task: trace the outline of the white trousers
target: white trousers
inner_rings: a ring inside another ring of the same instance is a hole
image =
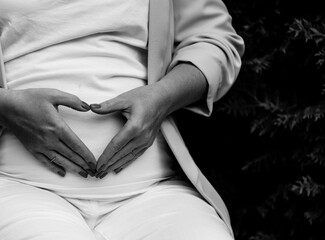
[[[211,206],[205,202],[191,186],[178,181],[167,181],[154,186],[148,191],[135,197],[121,200],[106,199],[108,201],[100,201],[63,198],[50,191],[6,179],[0,178],[0,240],[7,240],[136,240],[233,240],[224,223],[219,217]]]

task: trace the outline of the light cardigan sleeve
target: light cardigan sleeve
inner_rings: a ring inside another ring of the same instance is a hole
[[[213,103],[222,97],[231,87],[238,75],[241,65],[241,57],[244,51],[244,43],[242,38],[237,34],[232,26],[231,18],[224,3],[220,0],[174,0],[173,2],[175,21],[175,47],[172,60],[168,70],[171,69],[180,62],[189,62],[198,68],[205,76],[208,83],[208,89],[206,99],[186,107],[190,110],[199,114],[207,116],[211,115],[213,108]]]

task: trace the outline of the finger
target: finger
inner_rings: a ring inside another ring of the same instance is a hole
[[[138,153],[134,150],[137,149],[142,149],[144,146],[144,144],[140,143],[140,141],[135,138],[128,142],[119,152],[118,152],[114,155],[112,157],[108,162],[107,160],[103,168],[98,170],[101,171],[106,171],[110,166],[114,164],[121,159],[127,155],[131,153],[134,155],[135,155]]]
[[[56,151],[58,152],[67,159],[79,166],[87,172],[90,176],[94,176],[95,175],[95,171],[91,169],[87,163],[76,153],[73,151],[62,142],[60,142],[56,147]]]
[[[137,159],[137,155],[139,155],[135,152],[137,152],[137,150],[133,150],[135,151],[132,151],[128,154],[114,163],[114,164],[111,165],[104,171],[109,172],[113,171],[121,167],[129,162],[133,161]]]
[[[59,90],[54,90],[54,92],[52,98],[52,103],[55,105],[60,105],[64,106],[69,107],[78,111],[88,111],[90,110],[90,106],[86,103],[81,100],[76,96],[72,94],[67,93]]]
[[[144,149],[138,153],[134,159],[126,163],[113,171],[117,174],[127,167],[138,158],[147,150],[145,149]]]
[[[85,178],[89,177],[88,176],[88,173],[79,166],[76,164],[70,161],[63,156],[61,155],[57,152],[52,152],[48,154],[47,155],[50,160],[48,160],[52,163],[54,163],[70,171],[70,172],[74,172]]]
[[[78,154],[89,167],[94,171],[96,171],[96,160],[94,156],[87,147],[78,137],[66,124],[64,124],[61,131],[57,134],[59,134],[59,139],[69,148],[74,152]]]
[[[99,173],[96,177],[101,179],[105,177],[110,171],[112,168],[116,166],[116,168],[117,168],[125,164],[130,161],[131,161],[136,157],[131,153],[130,153],[124,157],[114,164],[110,166],[112,167],[110,168],[109,168]]]
[[[128,107],[125,101],[123,101],[119,98],[117,97],[104,102],[103,102],[100,104],[92,104],[90,105],[90,109],[94,112],[98,114],[106,114],[110,113],[127,109]]]
[[[101,179],[105,177],[109,172],[114,171],[122,167],[123,166],[129,165],[139,157],[146,149],[143,149],[139,151],[135,150],[132,152],[131,152],[121,159],[114,164],[112,165],[104,171],[100,173],[97,177]],[[134,154],[135,151],[137,151],[137,154]]]
[[[99,158],[97,164],[97,171],[101,171],[105,168],[105,164],[117,153],[136,136],[136,130],[130,126],[129,122],[126,122],[126,123],[123,127],[113,138],[110,142],[105,149],[103,153]]]
[[[37,159],[51,171],[58,174],[62,177],[64,177],[66,173],[65,169],[60,166],[56,165],[55,163],[51,162],[49,158],[48,158],[44,155],[41,153],[37,153],[33,154],[35,157]]]

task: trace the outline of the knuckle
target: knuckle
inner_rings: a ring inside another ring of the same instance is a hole
[[[49,162],[54,163],[60,165],[62,165],[62,160],[60,158],[56,157],[53,158],[55,159],[49,159]]]
[[[70,165],[71,164],[68,164],[65,160],[60,157],[58,158],[57,158],[52,162],[62,167],[67,169],[71,168]]]
[[[119,152],[121,153],[120,154],[116,154],[113,158],[115,157],[114,162],[118,162],[117,161],[122,159],[127,156],[132,152],[130,151],[123,150]]]
[[[76,103],[80,103],[82,101],[79,99],[80,98],[75,95],[71,95],[68,97],[70,97],[72,101]]]
[[[44,134],[44,136],[39,137],[38,142],[39,143],[35,145],[35,150],[39,152],[49,151],[53,149],[56,141],[57,140],[47,134]]]
[[[51,146],[50,141],[46,141],[46,139],[45,138],[41,138],[37,140],[36,144],[28,144],[27,147],[28,151],[29,151],[36,154],[39,153],[44,153],[48,152],[51,148]]]
[[[125,159],[122,163],[123,165],[128,162],[132,161],[138,158],[138,155],[136,154],[129,154],[127,158],[125,158]]]
[[[110,100],[106,101],[105,101],[101,103],[100,102],[101,109],[110,109],[112,105]]]
[[[65,150],[64,151],[63,150],[61,154],[66,157],[66,158],[70,160],[74,160],[75,156],[69,151]]]
[[[140,127],[136,125],[132,124],[131,126],[131,123],[128,127],[127,132],[128,134],[133,135],[138,135],[140,132]]]
[[[72,148],[74,152],[80,154],[80,156],[84,157],[87,156],[87,151],[83,148],[85,147],[79,146],[81,145],[77,142],[73,142],[73,144],[71,141],[70,145],[71,143],[71,150]],[[73,156],[78,156],[76,155],[75,155]]]
[[[47,150],[51,150],[53,149],[52,144],[52,142],[50,141],[42,141],[42,146],[41,148],[40,143],[36,150],[37,151],[41,152],[41,151],[46,149]]]
[[[152,138],[151,133],[150,135],[147,131],[142,137],[143,142],[145,142],[147,144],[151,142],[152,140]]]
[[[51,136],[60,134],[64,130],[65,126],[59,121],[54,121],[50,123],[45,127],[44,128],[42,136],[44,136],[46,138],[50,138]]]
[[[129,131],[132,133],[136,134],[140,133],[144,130],[142,126],[139,121],[133,120],[134,121],[130,122],[129,127]]]
[[[112,140],[111,144],[113,152],[119,152],[121,149],[121,144],[117,143],[116,141]]]
[[[53,126],[52,130],[55,132],[59,132],[61,133],[66,131],[66,126],[62,121],[58,121],[54,123]]]
[[[112,103],[120,103],[122,107],[127,108],[129,107],[132,102],[131,102],[129,98],[123,95],[120,95],[116,97]]]
[[[55,99],[61,96],[62,94],[62,92],[60,90],[56,89],[51,89],[50,92],[53,98]]]

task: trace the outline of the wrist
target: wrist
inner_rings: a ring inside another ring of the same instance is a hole
[[[172,70],[159,81],[154,84],[160,93],[165,99],[165,103],[169,114],[181,108],[185,107],[198,101],[205,98],[207,93],[208,88],[208,84],[206,79],[203,73],[195,66],[190,63],[181,63],[176,65]]]
[[[155,104],[155,108],[159,110],[160,113],[166,117],[168,115],[172,112],[172,107],[174,103],[174,99],[173,99],[172,95],[166,86],[159,81],[154,83],[147,86],[149,89],[149,93],[151,97],[152,95],[151,102]]]
[[[13,100],[14,102],[15,100],[16,96],[13,96],[14,92],[14,90],[2,89],[0,89],[0,125],[2,126],[6,126],[5,121],[6,123],[6,117],[10,111],[10,110],[12,107],[10,106]]]
[[[158,99],[159,105],[162,109],[163,108],[166,113],[166,116],[170,114],[176,110],[175,108],[177,105],[177,99],[178,97],[172,89],[173,86],[171,86],[170,82],[166,81],[159,81],[151,85],[154,90],[153,93],[159,100]]]

